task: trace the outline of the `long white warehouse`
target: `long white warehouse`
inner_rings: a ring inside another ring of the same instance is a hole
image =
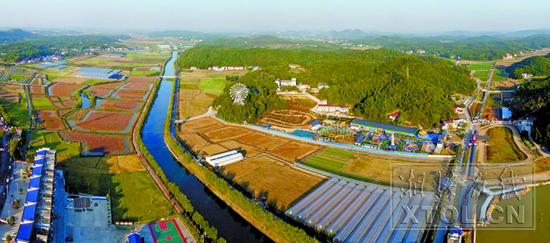
[[[211,156],[206,158],[206,160],[210,165],[215,166],[222,166],[230,164],[241,160],[245,157],[239,152],[235,150],[232,151],[229,151],[224,153]]]

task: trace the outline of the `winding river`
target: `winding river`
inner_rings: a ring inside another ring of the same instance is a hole
[[[218,230],[218,235],[224,238],[228,242],[244,243],[263,242],[273,242],[269,238],[264,235],[219,199],[193,175],[176,161],[170,152],[166,147],[163,137],[163,126],[165,122],[172,93],[173,81],[169,81],[163,78],[158,89],[156,97],[145,122],[142,134],[143,141],[150,153],[155,159],[164,172],[168,180],[175,183],[189,199],[196,210],[213,226]],[[167,63],[164,71],[163,76],[173,76],[175,72],[174,68],[174,64],[177,58],[177,51],[173,51],[171,59]]]

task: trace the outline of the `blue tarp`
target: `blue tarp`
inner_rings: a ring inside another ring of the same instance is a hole
[[[34,177],[36,178],[32,178],[30,181],[29,188],[39,188],[40,184],[40,182],[41,178],[39,177]]]
[[[24,209],[22,219],[25,220],[30,221],[34,221],[35,217],[36,208],[36,204],[32,204],[34,205],[25,206]]]
[[[36,203],[38,198],[38,189],[34,189],[36,190],[31,190],[27,192],[26,202],[25,203],[27,204],[32,203]]]
[[[16,239],[17,242],[22,242],[27,241],[27,243],[30,239],[30,237],[32,230],[33,225],[32,223],[28,223],[26,224],[21,224],[18,231]]]
[[[140,237],[139,233],[133,232],[134,233],[130,233],[128,236],[129,243],[141,243]]]
[[[43,166],[36,166],[38,167],[34,167],[33,170],[32,175],[35,176],[41,176],[42,174],[42,170]]]

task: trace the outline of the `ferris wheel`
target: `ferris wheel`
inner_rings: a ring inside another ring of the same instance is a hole
[[[247,98],[248,94],[248,89],[244,84],[240,83],[235,83],[230,89],[230,95],[233,100],[234,103],[237,103],[244,104],[244,100]]]

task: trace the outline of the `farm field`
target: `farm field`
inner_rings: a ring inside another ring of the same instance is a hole
[[[519,148],[514,142],[512,137],[512,133],[509,128],[501,127],[495,127],[497,128],[492,128],[487,132],[490,137],[489,144],[486,148],[486,161],[490,163],[496,163],[509,162],[520,161],[526,159],[527,157]]]
[[[113,83],[109,83],[96,85],[92,88],[99,89],[118,89],[121,85],[125,84],[122,82],[111,82]]]
[[[195,120],[190,121],[179,125],[181,129],[179,130],[181,131],[190,132],[194,132],[203,131],[208,129],[212,129],[222,127],[223,125],[222,123],[212,118],[208,117],[207,118],[203,118]]]
[[[241,187],[255,196],[266,196],[269,204],[274,205],[279,209],[284,211],[288,208],[290,204],[298,199],[307,192],[324,181],[323,177],[318,176],[298,170],[294,169],[289,165],[278,162],[267,156],[261,156],[252,160],[246,160],[241,162],[228,165],[223,167],[223,172],[226,177],[231,178],[238,183]],[[292,178],[292,183],[288,183],[289,178]]]
[[[113,97],[111,98],[126,99],[134,99],[141,100],[145,99],[145,98],[148,93],[148,91],[146,90],[125,90],[121,89],[111,95]]]
[[[57,132],[39,130],[41,131],[33,131],[31,134],[31,139],[29,143],[31,148],[28,153],[28,156],[33,157],[38,149],[44,147],[48,147],[53,150],[57,150],[57,161],[59,162],[64,160],[70,157],[78,156],[80,152],[80,147],[79,143],[72,143],[67,141],[63,141]]]
[[[218,142],[236,138],[253,132],[249,130],[244,128],[239,127],[227,126],[226,126],[221,128],[204,133],[204,135],[214,142]]]
[[[123,89],[134,89],[143,90],[147,90],[151,89],[152,85],[153,84],[148,83],[144,83],[132,82],[134,83],[129,83],[121,87]]]
[[[49,95],[54,96],[72,96],[73,93],[79,89],[83,88],[85,86],[80,84],[62,83],[57,83],[55,84],[49,88]]]
[[[82,120],[77,122],[71,121],[68,122],[75,128],[84,131],[102,131],[120,133],[128,133],[132,124],[136,117],[136,113],[122,112],[110,112],[90,111]]]
[[[41,86],[31,86],[30,89],[31,93],[34,94],[44,94],[45,92],[45,88]]]
[[[63,124],[56,111],[54,110],[41,110],[37,111],[39,121],[44,128],[48,130],[63,130],[64,128]]]
[[[140,163],[140,169],[136,164],[134,168],[135,172],[128,172],[121,168],[121,161],[128,160],[128,156],[115,156],[117,157],[72,158],[59,164],[63,168],[66,174],[66,184],[71,192],[83,192],[95,195],[106,195],[109,193],[112,200],[113,214],[113,221],[137,221],[139,216],[142,223],[151,222],[165,218],[167,209],[169,216],[176,215],[169,203]]]
[[[198,83],[198,87],[202,90],[203,93],[218,95],[221,95],[223,92],[224,87],[225,89],[225,85],[229,84],[230,82],[224,79],[201,79],[199,85]]]
[[[426,171],[426,183],[431,183],[431,186],[437,187],[437,177],[439,171],[444,172],[448,166],[447,162],[428,162],[420,160],[410,159],[402,159],[387,157],[376,155],[371,155],[332,148],[328,148],[322,152],[301,163],[304,165],[334,174],[366,182],[371,182],[377,179],[383,184],[390,185],[390,180],[395,184],[402,184],[400,176],[407,179],[411,169],[413,169],[415,177],[420,178],[419,174]]]
[[[154,79],[153,77],[140,77],[132,76],[127,80],[130,82],[142,82],[151,83],[155,80]]]
[[[49,98],[32,98],[32,103],[35,110],[57,110],[57,107],[53,105],[52,104]]]
[[[104,100],[98,100],[97,103],[96,107],[99,109],[110,110],[118,110],[122,111],[131,110],[137,110],[141,107],[141,102],[131,101],[124,101]]]
[[[201,115],[207,112],[207,108],[206,108],[199,106],[194,106],[192,102],[190,101],[180,101],[178,107],[178,119],[186,119],[192,117]]]
[[[269,153],[273,155],[283,159],[289,162],[293,163],[304,158],[310,154],[322,148],[322,146],[305,143],[303,143],[296,141],[291,142],[276,148]]]
[[[127,137],[122,136],[104,135],[88,134],[74,133],[62,133],[61,136],[63,140],[70,141],[81,142],[83,143],[82,148],[82,153],[88,153],[104,155],[117,154],[123,154],[132,152],[130,141],[131,140]]]
[[[113,91],[109,89],[101,89],[95,88],[91,88],[87,90],[93,94],[100,97],[105,97],[111,93]]]
[[[20,94],[18,92],[10,91],[0,88],[0,101],[9,102],[18,103],[20,98]]]
[[[127,58],[136,59],[155,60],[165,60],[169,59],[170,55],[168,54],[153,54],[139,53],[141,54],[135,53],[127,53],[126,59]]]
[[[471,64],[467,67],[471,70],[483,70],[488,71],[492,67],[492,63],[479,63],[475,64]]]
[[[12,124],[16,126],[24,128],[28,128],[30,126],[29,119],[30,121],[29,113],[27,109],[27,100],[23,94],[19,102],[11,102],[4,100],[0,100],[0,105],[3,107],[5,111],[9,111],[12,120]]]
[[[508,80],[508,78],[504,76],[504,75],[500,69],[496,68],[495,68],[493,72],[493,75],[491,81],[504,81]]]
[[[483,81],[487,81],[488,80],[489,72],[490,71],[475,71],[473,75],[474,78],[478,78]]]

